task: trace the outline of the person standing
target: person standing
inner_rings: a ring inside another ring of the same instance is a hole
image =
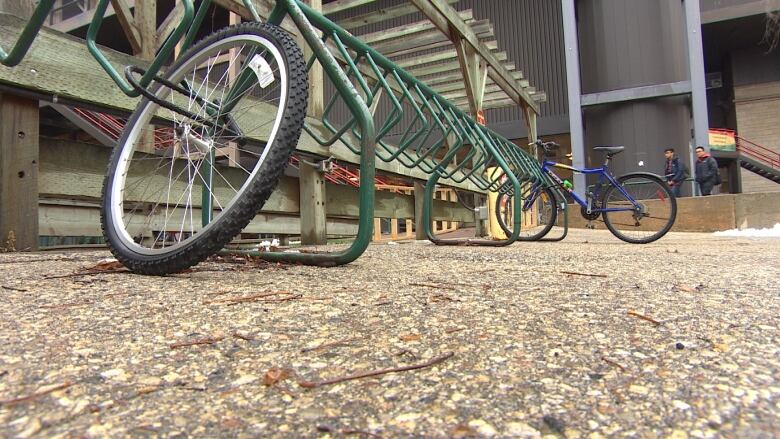
[[[680,162],[679,157],[676,156],[674,148],[667,148],[664,152],[666,162],[664,174],[674,196],[679,198],[681,195],[681,189],[686,177],[685,167]]]
[[[696,180],[699,185],[702,195],[707,196],[711,195],[712,190],[715,185],[720,184],[720,179],[717,161],[710,155],[706,151],[702,146],[698,146],[695,150],[697,156],[696,169]]]

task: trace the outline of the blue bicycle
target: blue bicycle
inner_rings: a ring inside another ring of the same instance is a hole
[[[607,228],[618,238],[626,242],[641,244],[653,242],[666,234],[673,227],[677,210],[676,199],[667,184],[660,176],[650,173],[636,172],[614,177],[608,169],[612,158],[624,150],[624,146],[600,146],[593,149],[607,154],[604,164],[601,168],[581,169],[547,160],[542,161],[541,171],[549,177],[548,183],[536,183],[524,185],[521,197],[523,218],[516,222],[513,216],[512,203],[517,199],[510,186],[506,185],[499,190],[495,211],[501,227],[509,236],[516,226],[520,226],[523,240],[538,240],[544,237],[556,223],[559,206],[551,186],[558,186],[581,206],[581,215],[592,225],[592,221],[602,218]],[[551,168],[567,169],[577,173],[598,175],[597,185],[589,187],[584,199],[574,192],[570,185],[553,172]],[[532,144],[544,150],[546,156],[559,146],[554,142],[544,142],[538,140]]]

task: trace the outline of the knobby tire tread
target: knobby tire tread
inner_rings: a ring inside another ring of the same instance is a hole
[[[645,178],[657,182],[664,191],[671,202],[671,212],[670,219],[667,223],[664,228],[647,238],[635,239],[622,234],[622,232],[613,227],[609,218],[609,212],[603,212],[602,216],[606,226],[614,236],[626,242],[634,244],[645,244],[653,242],[664,236],[673,226],[676,219],[677,208],[676,199],[667,185],[661,178],[655,175],[640,173],[629,173],[616,178],[619,184],[626,180],[633,178]],[[610,186],[603,194],[602,205],[603,210],[607,208],[607,201],[612,192],[618,189],[614,186]]]
[[[103,193],[104,205],[101,211],[101,222],[109,249],[121,263],[136,273],[151,275],[164,275],[179,272],[199,263],[220,250],[236,236],[250,222],[265,203],[277,185],[290,157],[298,142],[304,123],[308,102],[308,76],[304,59],[299,47],[289,35],[278,27],[270,24],[253,22],[234,25],[218,31],[193,45],[168,71],[174,71],[189,60],[191,54],[197,54],[199,50],[221,39],[247,33],[259,35],[268,38],[276,44],[285,59],[288,70],[288,99],[276,137],[255,179],[228,212],[221,213],[219,227],[213,227],[191,243],[170,254],[157,256],[141,255],[133,252],[132,257],[124,253],[133,251],[115,246],[109,236],[114,230],[107,230],[107,206],[110,175],[114,171],[116,155],[121,151],[125,133],[110,157],[107,177],[104,181]],[[150,101],[142,99],[124,132],[129,134],[131,125]]]

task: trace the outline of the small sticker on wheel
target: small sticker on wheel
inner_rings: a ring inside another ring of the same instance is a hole
[[[265,88],[275,81],[272,69],[268,62],[260,55],[255,55],[249,63],[249,68],[251,68],[257,76],[259,85],[263,88]]]

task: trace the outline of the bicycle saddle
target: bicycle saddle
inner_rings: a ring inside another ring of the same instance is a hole
[[[615,155],[623,151],[625,147],[623,146],[597,146],[593,148],[596,151],[603,151],[607,153],[609,155]]]

